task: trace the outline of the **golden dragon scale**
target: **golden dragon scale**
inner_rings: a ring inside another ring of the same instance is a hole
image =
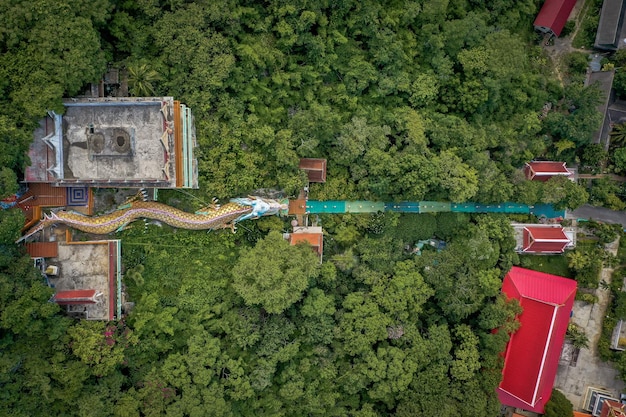
[[[26,238],[43,229],[54,224],[63,224],[85,232],[97,234],[105,234],[113,232],[121,228],[139,218],[157,220],[174,227],[195,230],[211,230],[230,226],[236,220],[253,212],[253,207],[231,202],[218,207],[211,208],[201,213],[189,213],[161,203],[136,201],[128,204],[122,208],[108,214],[92,217],[73,212],[61,211],[51,213],[25,234],[22,239]]]

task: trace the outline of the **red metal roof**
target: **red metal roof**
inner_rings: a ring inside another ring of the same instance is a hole
[[[565,25],[572,10],[576,3],[576,0],[546,0],[534,22],[534,27],[540,27],[549,28],[556,36],[560,36],[562,30]]]
[[[576,292],[576,281],[557,276],[517,267],[513,267],[505,277],[502,288],[503,293],[509,298],[516,298],[524,310],[519,316],[520,328],[511,337],[505,352],[505,362],[502,380],[497,390],[501,403],[507,405],[543,414],[545,404],[550,398],[558,366],[560,354]]]
[[[538,227],[529,226],[524,228],[523,233],[523,252],[530,253],[562,253],[570,242],[562,227]]]
[[[120,242],[113,241],[109,241],[108,245],[109,261],[109,269],[108,273],[109,285],[109,295],[108,304],[109,316],[108,318],[110,321],[115,319],[117,302],[118,298],[117,277],[117,271],[119,267],[118,263],[117,250],[117,246]]]
[[[31,258],[36,258],[40,257],[47,258],[53,258],[58,256],[58,242],[32,242],[30,243],[26,243],[26,249]]]

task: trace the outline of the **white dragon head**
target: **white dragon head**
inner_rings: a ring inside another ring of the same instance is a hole
[[[266,199],[254,196],[250,196],[246,198],[240,198],[230,199],[231,202],[247,206],[251,206],[253,210],[249,213],[242,216],[236,220],[237,222],[249,219],[256,219],[260,217],[278,214],[282,210],[287,210],[289,206],[272,199]]]

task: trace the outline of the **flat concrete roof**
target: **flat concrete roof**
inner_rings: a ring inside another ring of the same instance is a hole
[[[166,151],[170,151],[161,140],[164,132],[164,117],[161,111],[161,100],[138,103],[130,101],[91,102],[81,100],[66,103],[66,112],[63,118],[63,158],[65,179],[92,180],[168,180],[165,171],[167,159]]]
[[[73,305],[67,307],[69,314],[82,318],[94,320],[112,320],[119,317],[117,313],[118,289],[117,277],[119,268],[117,247],[120,243],[118,239],[88,242],[58,243],[58,257],[47,259],[47,265],[55,265],[60,269],[57,277],[49,277],[49,281],[56,291],[92,289],[101,294],[95,304]]]

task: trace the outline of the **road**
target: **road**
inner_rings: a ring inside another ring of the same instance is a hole
[[[626,228],[626,211],[620,211],[610,210],[603,207],[597,207],[589,205],[584,205],[573,211],[568,211],[568,217],[573,218],[578,218],[591,219],[604,222],[620,224]]]

